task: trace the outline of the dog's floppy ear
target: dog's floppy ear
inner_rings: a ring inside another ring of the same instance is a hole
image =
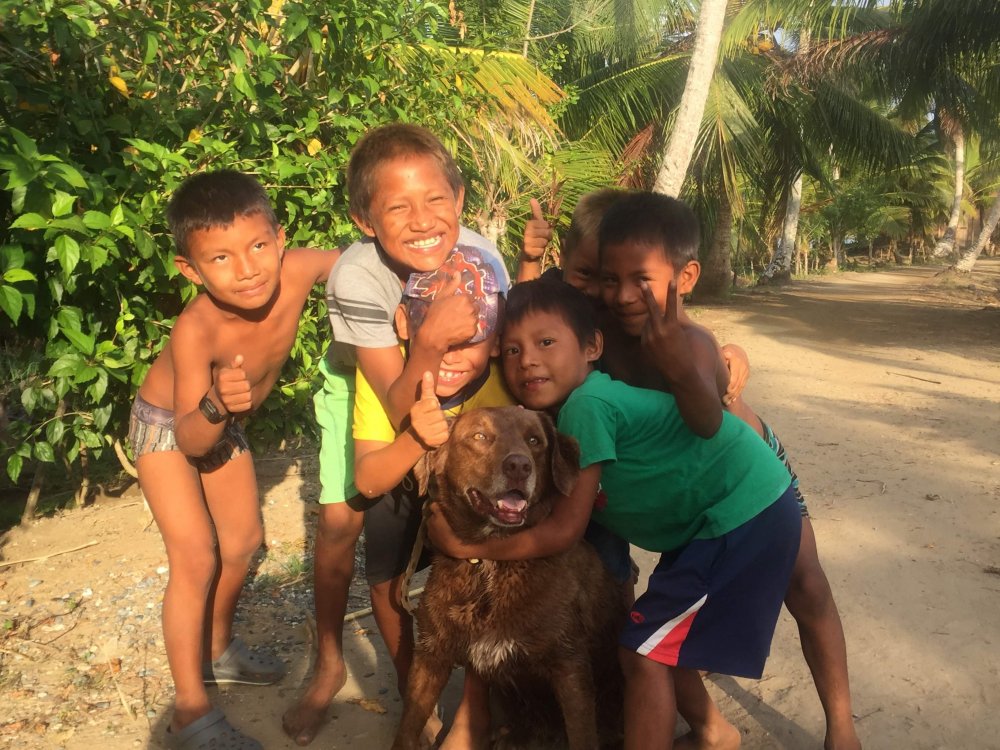
[[[449,440],[435,450],[424,453],[414,466],[413,471],[418,483],[418,491],[420,496],[427,495],[430,489],[432,477],[443,471],[447,458],[450,436],[454,426],[455,418],[448,416],[447,421],[449,429]]]
[[[548,439],[551,456],[551,468],[553,482],[558,492],[564,495],[569,495],[575,485],[580,473],[579,462],[580,455],[579,446],[576,439],[558,432],[551,418],[545,414],[538,414],[544,426]]]

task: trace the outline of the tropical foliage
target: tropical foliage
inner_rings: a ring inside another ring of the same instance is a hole
[[[291,244],[332,247],[348,243],[356,234],[346,211],[342,177],[351,146],[367,129],[388,121],[409,120],[426,124],[453,145],[479,197],[496,181],[513,194],[516,180],[504,181],[526,161],[523,138],[551,139],[553,127],[546,108],[562,97],[558,87],[522,60],[458,51],[437,40],[452,19],[437,4],[420,2],[240,2],[229,5],[153,2],[113,5],[91,0],[24,3],[0,1],[0,119],[0,273],[0,331],[3,377],[0,394],[7,420],[4,452],[7,474],[15,480],[28,461],[74,463],[82,451],[97,455],[123,436],[132,395],[168,336],[173,319],[197,291],[178,277],[162,213],[169,195],[186,176],[200,169],[230,167],[257,174],[270,192]],[[317,299],[306,315],[279,391],[253,422],[258,436],[291,439],[309,429],[307,404],[314,367],[328,338],[322,303]],[[513,165],[492,171],[481,162],[486,149],[523,155]]]
[[[31,464],[76,466],[114,445],[124,434],[130,400],[183,306],[197,291],[177,277],[163,217],[165,201],[184,177],[198,170],[229,166],[259,175],[294,245],[341,246],[356,236],[346,211],[342,176],[351,147],[368,128],[397,119],[420,122],[438,133],[458,157],[468,184],[468,220],[514,255],[532,196],[540,199],[551,220],[562,228],[580,195],[602,185],[651,186],[679,117],[701,4],[695,0],[451,0],[376,0],[179,3],[166,0],[113,4],[93,0],[0,0],[0,434],[3,464],[13,481]],[[971,268],[1000,221],[1000,5],[993,0],[728,0],[716,66],[691,143],[693,155],[680,194],[695,206],[704,227],[702,293],[726,294],[735,271],[754,276],[769,266],[786,270],[843,267],[850,251],[887,252],[899,262],[929,258],[942,239],[952,253],[956,225],[970,228],[959,267]],[[256,439],[276,442],[310,433],[308,394],[328,333],[319,296],[308,310],[278,391],[253,422]]]

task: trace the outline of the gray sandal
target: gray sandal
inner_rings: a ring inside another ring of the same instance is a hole
[[[229,724],[221,710],[213,708],[209,713],[196,720],[175,734],[167,729],[167,745],[174,750],[263,750],[263,746],[256,740],[244,734]]]
[[[227,684],[270,685],[280,680],[285,674],[287,669],[284,663],[269,651],[251,651],[241,639],[234,638],[223,654],[215,661],[203,664],[203,681],[207,684]]]

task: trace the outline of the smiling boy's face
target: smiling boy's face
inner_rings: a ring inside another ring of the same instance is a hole
[[[602,354],[603,342],[600,332],[596,331],[594,341],[581,342],[565,318],[557,313],[545,311],[531,311],[516,321],[506,323],[502,333],[500,350],[507,387],[518,402],[529,408],[541,411],[555,410],[564,403],[572,391],[583,383],[591,371],[594,363]]]
[[[698,279],[700,267],[697,261],[689,261],[678,273],[662,247],[630,240],[602,247],[600,260],[601,294],[604,304],[619,322],[624,332],[631,336],[640,336],[649,315],[649,309],[643,295],[640,283],[645,282],[652,293],[661,312],[665,311],[670,281],[676,281],[679,295],[690,294]]]
[[[236,216],[230,225],[193,230],[188,235],[186,242],[188,255],[175,257],[175,264],[183,275],[193,282],[200,285],[220,303],[242,310],[256,310],[267,304],[275,294],[279,284],[285,236],[282,228],[275,228],[269,219],[259,212],[244,216]]]
[[[412,271],[427,272],[438,268],[457,244],[464,198],[464,187],[456,194],[439,164],[430,156],[411,155],[394,158],[383,163],[377,169],[373,197],[366,217],[353,216],[354,221],[367,235],[376,237],[400,277],[405,280]]]

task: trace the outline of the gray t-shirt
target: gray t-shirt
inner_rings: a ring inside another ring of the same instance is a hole
[[[335,265],[326,285],[326,297],[333,337],[327,356],[330,366],[336,369],[353,371],[356,361],[355,347],[380,348],[395,346],[399,343],[393,322],[395,311],[402,297],[403,283],[385,261],[385,256],[373,238],[366,237],[348,247]],[[459,231],[458,243],[476,247],[495,260],[494,269],[505,292],[510,286],[509,274],[497,249],[489,240],[463,226]]]

